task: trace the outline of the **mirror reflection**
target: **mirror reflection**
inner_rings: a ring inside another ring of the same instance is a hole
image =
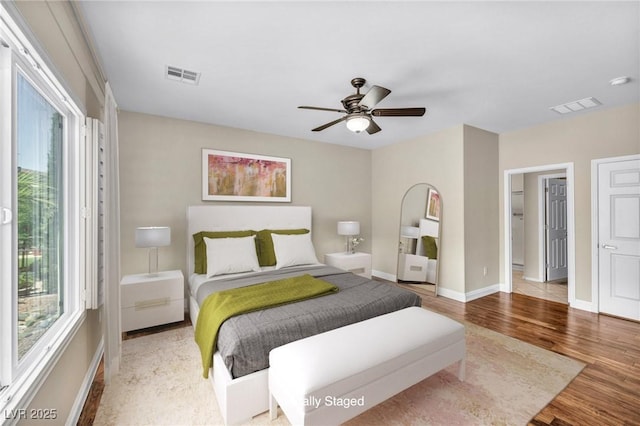
[[[441,235],[441,219],[442,206],[440,194],[434,186],[426,183],[419,183],[408,189],[403,198],[401,208],[401,216],[399,236],[399,250],[397,270],[397,278],[399,283],[406,284],[418,284],[437,293],[438,274],[439,270],[438,253]]]

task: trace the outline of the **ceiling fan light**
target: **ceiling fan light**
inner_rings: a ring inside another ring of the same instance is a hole
[[[368,128],[370,124],[370,120],[367,116],[361,115],[356,115],[358,116],[349,117],[346,122],[347,128],[353,132],[358,133],[362,132]]]

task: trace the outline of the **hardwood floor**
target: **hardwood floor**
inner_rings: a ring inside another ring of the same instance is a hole
[[[423,307],[444,314],[453,318],[470,322],[583,362],[587,365],[579,375],[550,403],[530,421],[529,425],[640,425],[640,323],[569,308],[568,305],[519,294],[496,293],[464,304],[442,297],[434,297],[431,292],[419,293],[423,298]]]
[[[104,380],[104,364],[102,359],[97,370],[88,395],[83,407],[81,414],[76,425],[87,426],[93,424],[105,385]]]
[[[568,288],[566,280],[563,282],[536,282],[524,279],[522,271],[512,271],[512,292],[562,303],[568,304]]]
[[[496,293],[467,303],[463,303],[434,295],[419,288],[392,283],[400,287],[407,288],[422,296],[424,307],[456,319],[470,322],[549,350],[571,357],[587,364],[583,371],[562,392],[528,423],[535,426],[546,425],[562,426],[571,425],[640,425],[640,323],[587,312],[570,308],[564,304],[519,294]],[[103,385],[101,373],[96,377],[78,425],[90,425],[94,421]],[[168,329],[165,327],[158,327],[140,332],[126,334],[125,339]],[[184,323],[173,324],[167,327],[189,326],[188,318]]]

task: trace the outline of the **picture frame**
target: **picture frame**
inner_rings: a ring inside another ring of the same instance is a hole
[[[254,154],[225,151],[202,148],[202,201],[240,201],[263,202],[291,202],[291,159]]]
[[[429,188],[427,199],[427,207],[425,217],[430,220],[439,221],[440,215],[440,198],[439,194],[435,189]]]

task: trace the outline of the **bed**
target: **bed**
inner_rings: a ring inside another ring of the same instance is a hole
[[[216,232],[306,229],[311,237],[311,208],[303,206],[190,206],[187,211],[189,298],[189,310],[192,324],[196,325],[200,311],[200,305],[209,294],[230,288],[236,288],[308,273],[339,288],[337,293],[260,311],[235,316],[224,322],[218,333],[217,349],[213,357],[213,367],[210,374],[219,407],[225,424],[236,424],[248,421],[254,416],[269,409],[268,374],[268,356],[269,350],[295,340],[411,306],[420,306],[421,300],[415,294],[381,282],[375,281],[315,262],[280,267],[266,266],[254,271],[218,275],[208,278],[196,264],[196,250],[193,235],[203,231]],[[282,238],[273,237],[280,251]]]

